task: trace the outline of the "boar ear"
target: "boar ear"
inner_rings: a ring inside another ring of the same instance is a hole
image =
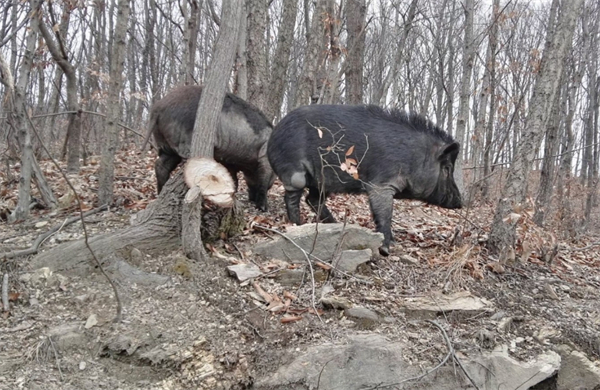
[[[442,148],[442,151],[439,157],[440,162],[441,161],[446,159],[450,159],[450,161],[454,164],[459,152],[460,149],[460,145],[456,142],[454,142]]]

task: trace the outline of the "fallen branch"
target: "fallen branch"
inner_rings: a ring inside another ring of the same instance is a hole
[[[107,209],[108,205],[104,205],[97,208],[84,212],[82,216],[76,216],[69,218],[62,223],[57,225],[53,227],[48,231],[38,236],[30,247],[27,249],[12,251],[0,254],[0,258],[8,259],[21,256],[25,256],[38,253],[40,245],[50,236],[63,228],[63,227],[80,220],[81,219]]]
[[[8,286],[8,280],[9,278],[8,273],[5,273],[3,277],[2,288],[2,297],[3,311],[8,313],[9,309]]]

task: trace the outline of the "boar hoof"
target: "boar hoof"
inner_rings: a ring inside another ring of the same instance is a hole
[[[381,246],[379,249],[380,256],[381,255],[386,257],[389,256],[389,246]]]

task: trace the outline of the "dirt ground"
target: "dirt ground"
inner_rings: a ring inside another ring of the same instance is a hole
[[[436,292],[468,291],[493,303],[493,310],[476,314],[444,313],[439,318],[445,325],[455,350],[465,355],[507,344],[512,356],[525,360],[564,343],[580,350],[597,363],[600,353],[600,246],[591,245],[600,239],[598,224],[575,240],[563,240],[558,229],[541,230],[533,227],[525,214],[520,230],[520,244],[514,259],[510,256],[502,262],[488,256],[484,245],[493,210],[486,203],[455,212],[408,201],[395,201],[393,229],[397,243],[388,259],[379,257],[361,266],[355,276],[335,274],[321,268],[313,283],[308,276],[300,283],[290,284],[276,277],[281,269],[289,266],[281,259],[260,259],[251,252],[256,242],[268,240],[270,234],[250,228],[253,221],[281,230],[286,229],[282,188],[278,184],[269,192],[270,212],[261,213],[248,204],[242,187],[241,195],[248,225],[242,236],[209,246],[213,258],[205,264],[191,264],[180,252],[142,253],[133,247],[105,261],[106,270],[117,285],[123,308],[123,321],[114,324],[116,301],[107,280],[97,271],[87,275],[59,274],[31,266],[34,257],[0,258],[0,273],[9,276],[10,309],[0,313],[0,389],[249,389],[257,378],[267,375],[290,358],[286,351],[331,341],[344,341],[349,333],[375,332],[410,345],[406,360],[425,369],[437,364],[447,352],[444,340],[434,327],[424,326],[419,316],[401,309],[405,297],[429,296]],[[130,217],[154,199],[154,180],[151,173],[152,154],[140,158],[133,153],[121,155],[116,193],[118,207],[90,216],[86,222],[91,235],[117,230],[129,224]],[[53,211],[33,210],[30,220],[15,224],[0,223],[0,253],[29,247],[36,237],[75,213],[73,208],[63,207]],[[365,197],[338,195],[327,202],[338,218],[373,229]],[[376,312],[384,320],[374,325],[349,319],[338,310],[325,308],[317,301],[324,288],[341,298]],[[240,283],[226,272],[226,266],[241,262],[254,262],[267,274],[250,283]],[[93,205],[96,166],[93,159],[84,167],[78,185],[88,209]],[[80,222],[75,222],[56,232],[41,245],[42,251],[83,236]],[[0,176],[2,204],[9,208],[16,194],[15,180],[4,172]],[[61,177],[48,165],[43,165],[58,196],[66,193]],[[276,310],[261,301],[261,292],[278,297],[285,307]],[[557,254],[549,264],[544,257],[556,242]],[[500,327],[501,318],[512,318],[508,326]],[[190,279],[190,267],[202,271]],[[312,217],[304,207],[304,217]]]

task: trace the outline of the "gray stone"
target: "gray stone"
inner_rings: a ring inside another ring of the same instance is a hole
[[[557,390],[569,390],[579,388],[583,389],[594,390],[600,388],[600,368],[592,362],[582,353],[578,351],[572,350],[567,346],[563,345],[557,349],[562,358],[562,362],[557,379]]]
[[[297,286],[301,284],[303,280],[306,282],[310,280],[311,276],[310,272],[304,267],[300,268],[292,269],[285,269],[278,271],[274,279],[279,283],[284,286]],[[327,280],[328,272],[318,268],[313,267],[313,273],[315,282],[323,282]]]
[[[335,268],[343,272],[349,273],[353,273],[357,271],[358,266],[367,262],[371,260],[373,251],[370,249],[365,249],[361,250],[346,250],[341,252],[340,257],[336,263],[334,264]]]
[[[133,283],[145,286],[158,286],[166,283],[170,280],[168,276],[151,273],[146,272],[129,264],[129,263],[116,256],[108,256],[107,259],[110,259],[110,265],[105,269],[117,278],[125,281],[129,284]]]
[[[243,282],[249,279],[251,279],[262,275],[262,272],[259,267],[251,263],[245,264],[238,264],[227,267],[229,274],[235,276],[239,282]]]
[[[330,297],[326,297],[322,298],[320,302],[322,303],[325,308],[337,309],[346,310],[352,307],[353,306],[352,302],[347,299],[342,297],[332,296]]]
[[[409,265],[417,265],[419,264],[419,260],[409,255],[400,255],[399,258],[400,262]]]
[[[402,309],[409,314],[423,318],[431,318],[442,312],[446,313],[451,312],[462,312],[470,315],[480,313],[480,312],[493,310],[493,304],[485,299],[474,296],[469,291],[463,291],[451,294],[442,294],[440,293],[425,297],[405,298],[402,304]]]
[[[550,351],[540,355],[528,362],[521,362],[510,357],[505,347],[473,357],[467,361],[463,361],[465,368],[476,384],[478,384],[480,389],[527,389],[539,383],[556,374],[560,366],[561,358],[557,353]]]
[[[56,348],[60,351],[65,351],[73,349],[77,349],[85,346],[88,340],[84,333],[80,323],[67,323],[50,329],[47,336],[51,337]]]
[[[387,388],[394,384],[393,389],[427,389],[446,390],[469,389],[473,388],[464,374],[450,363],[439,369],[433,374],[424,376],[419,382],[405,380],[421,375],[425,368],[420,364],[411,364],[406,361],[405,346],[399,342],[392,342],[380,335],[373,334],[351,336],[347,343],[311,346],[301,351],[295,348],[286,352],[291,359],[278,359],[289,363],[266,373],[263,377],[259,376],[253,386],[252,390],[307,390],[311,389],[328,390],[352,390],[378,388]],[[558,354],[551,352],[539,356],[533,361],[525,363],[514,360],[504,350],[460,359],[466,370],[480,389],[527,389],[555,374],[561,362]]]
[[[296,269],[285,269],[278,271],[275,277],[275,280],[284,286],[294,286],[299,285],[302,281],[305,275],[305,271],[301,267]]]
[[[289,227],[286,236],[307,252],[324,261],[329,261],[338,247],[342,250],[361,250],[366,249],[377,250],[382,243],[383,235],[356,225],[336,223],[334,224],[308,224]],[[304,253],[285,238],[279,236],[273,240],[257,244],[254,248],[254,253],[268,259],[272,258],[284,260],[294,263],[304,263],[306,259]],[[315,243],[315,234],[317,238]]]
[[[372,329],[376,327],[380,322],[379,317],[376,313],[364,307],[356,306],[345,310],[344,315],[354,321],[360,329]]]

